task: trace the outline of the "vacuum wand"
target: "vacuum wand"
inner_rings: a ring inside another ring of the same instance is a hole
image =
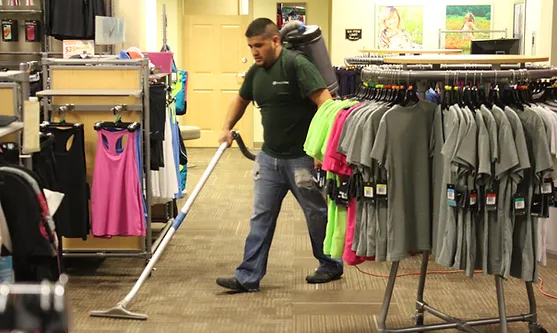
[[[157,249],[133,287],[123,300],[119,301],[116,306],[110,309],[101,311],[93,311],[89,314],[94,317],[105,317],[123,319],[147,320],[146,314],[132,312],[126,309],[129,303],[133,300],[148,277],[172,238],[185,219],[193,204],[225,151],[228,147],[228,143],[223,142],[220,146],[196,185],[186,202],[181,209],[167,233],[166,233]],[[249,152],[238,132],[232,131],[233,137],[238,143],[243,154],[248,158],[254,160],[255,156]]]

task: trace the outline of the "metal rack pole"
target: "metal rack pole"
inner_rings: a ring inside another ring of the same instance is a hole
[[[502,277],[498,275],[495,276],[496,289],[498,305],[499,315],[500,321],[501,333],[508,333],[508,326],[506,312],[504,292],[503,281]]]
[[[443,80],[447,78],[447,75],[461,77],[467,73],[469,77],[475,74],[477,78],[481,77],[484,79],[509,79],[516,78],[521,74],[507,70],[473,70],[469,69],[463,71],[459,70],[455,71],[429,70],[418,71],[412,70],[395,70],[395,74],[402,79],[413,81],[424,80]],[[361,75],[361,80],[366,82],[388,77],[393,75],[393,69],[386,70],[375,68],[363,68]],[[549,68],[545,69],[534,69],[528,70],[528,79],[546,78],[556,76],[557,76],[557,68]]]
[[[150,139],[150,96],[149,92],[150,86],[150,75],[149,62],[148,58],[144,58],[142,63],[143,69],[143,108],[144,106],[143,118],[144,144],[140,146],[144,149],[142,153],[144,167],[146,196],[147,208],[146,206],[147,213],[146,222],[147,226],[146,248],[147,255],[146,262],[150,261],[152,254],[152,215],[151,211],[152,201],[152,187],[150,173],[150,162],[151,158]]]
[[[416,319],[416,325],[412,327],[392,328],[387,328],[386,324],[388,316],[388,311],[391,301],[393,293],[399,265],[398,261],[392,263],[388,282],[380,315],[376,320],[377,332],[382,333],[417,333],[441,330],[456,329],[467,332],[480,332],[473,327],[500,324],[502,328],[502,332],[506,333],[507,323],[514,322],[527,322],[532,333],[540,333],[545,332],[537,322],[536,307],[535,300],[531,283],[526,283],[529,301],[529,313],[524,315],[506,316],[506,314],[502,314],[497,318],[488,318],[469,320],[460,319],[446,314],[423,301],[423,289],[427,272],[427,262],[430,253],[426,251],[423,255],[422,259],[420,277],[420,284],[418,288],[418,295],[416,303],[417,312]],[[446,323],[424,325],[423,320],[423,314],[426,312],[441,319]],[[497,283],[501,283],[501,287],[497,291],[498,299],[501,299],[504,308],[504,299],[500,298],[503,292],[501,277]]]
[[[25,75],[27,79],[22,82],[21,83],[21,94],[23,101],[28,100],[30,92],[29,81],[29,71],[28,64],[26,63],[20,63],[19,70],[26,73],[26,75]]]
[[[20,71],[25,72],[26,79],[20,83],[20,89],[21,91],[19,95],[21,99],[18,112],[20,121],[24,122],[25,113],[24,108],[25,101],[29,100],[30,89],[29,86],[29,72],[28,63],[21,63],[19,67]],[[24,165],[27,169],[32,170],[32,154],[21,154],[23,151],[23,137],[21,133],[18,137],[20,153],[20,157]]]
[[[163,28],[163,46],[166,51],[167,39],[167,21],[166,8],[166,4],[163,4],[163,12],[162,16]]]

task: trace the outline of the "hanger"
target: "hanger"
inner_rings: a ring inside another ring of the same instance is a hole
[[[66,122],[65,116],[67,112],[70,112],[74,110],[75,106],[72,104],[67,104],[63,106],[62,106],[57,109],[58,115],[59,113],[60,121],[58,122],[53,122],[43,121],[40,126],[41,130],[43,130],[47,128],[65,128],[80,127],[84,125],[80,123],[70,123]]]
[[[471,86],[465,85],[462,90],[463,90],[463,104],[466,106],[473,112],[475,111],[475,104],[473,103],[472,88]]]
[[[115,128],[116,129],[126,129],[130,132],[134,132],[140,128],[141,126],[139,122],[121,122],[121,112],[127,110],[127,105],[119,105],[112,108],[113,113],[117,116],[114,122],[103,121],[95,123],[94,128],[97,131],[101,129]]]
[[[415,85],[410,85],[406,90],[404,100],[399,104],[402,106],[406,106],[412,102],[416,103],[419,102],[419,97],[415,88]]]

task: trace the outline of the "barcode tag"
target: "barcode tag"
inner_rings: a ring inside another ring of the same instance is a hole
[[[469,206],[472,208],[476,206],[477,204],[477,192],[478,191],[474,190],[470,192]]]
[[[369,199],[374,199],[375,195],[374,194],[374,187],[372,183],[366,182],[368,183],[364,183],[363,191],[364,197],[364,198]]]
[[[541,189],[541,193],[544,194],[552,194],[553,192],[553,180],[550,178],[545,178],[543,183],[542,184]]]
[[[447,201],[448,205],[452,207],[456,207],[457,206],[456,197],[457,197],[456,194],[455,185],[453,184],[447,184]]]
[[[515,216],[521,216],[526,214],[526,205],[525,198],[521,193],[517,192],[513,197],[513,212]]]
[[[493,191],[488,191],[486,195],[486,209],[489,210],[496,210],[497,208],[497,194]]]

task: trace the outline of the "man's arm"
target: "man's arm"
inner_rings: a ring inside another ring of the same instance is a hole
[[[320,108],[324,102],[332,98],[328,89],[319,89],[311,93],[310,99],[316,104],[318,108]]]
[[[223,131],[229,131],[233,129],[236,124],[242,117],[246,109],[250,102],[249,100],[245,100],[238,94],[233,100],[230,105],[224,122]]]

